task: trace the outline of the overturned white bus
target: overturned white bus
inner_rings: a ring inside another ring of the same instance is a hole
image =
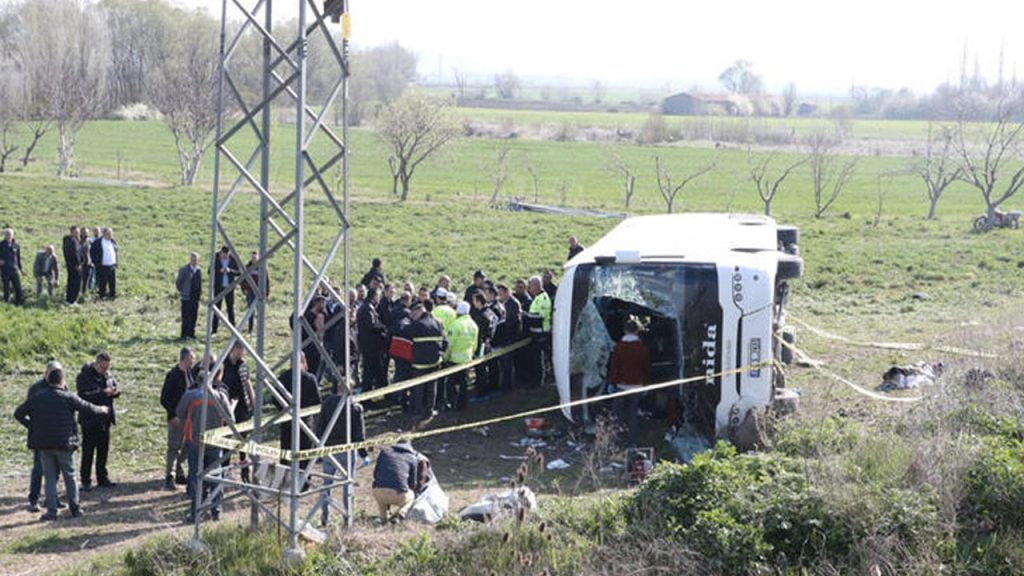
[[[591,246],[566,263],[556,299],[552,331],[554,372],[562,402],[600,395],[605,389],[609,357],[628,317],[638,317],[647,328],[643,337],[651,353],[652,383],[704,376],[699,381],[681,385],[672,399],[679,406],[680,416],[694,431],[709,437],[727,437],[732,427],[737,426],[751,408],[770,405],[782,377],[776,368],[763,364],[780,355],[781,347],[772,336],[782,332],[789,280],[803,275],[803,263],[798,253],[798,229],[779,225],[770,217],[745,214],[680,214],[628,218]],[[565,413],[570,419],[587,422],[593,409],[586,405]],[[721,373],[753,365],[758,368],[727,374]]]

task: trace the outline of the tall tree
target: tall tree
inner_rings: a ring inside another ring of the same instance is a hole
[[[109,59],[109,40],[105,23],[92,5],[71,0],[34,0],[20,5],[16,44],[23,71],[28,75],[27,86],[33,103],[44,117],[51,118],[58,130],[58,157],[57,176],[65,176],[73,170],[75,145],[78,133],[86,121],[95,117],[102,111],[106,94],[106,72]]]
[[[393,101],[381,107],[376,118],[377,135],[389,149],[389,165],[393,179],[393,193],[403,201],[408,198],[410,183],[415,171],[422,162],[438,154],[461,134],[461,125],[448,103],[416,91],[410,91]]]
[[[417,56],[396,42],[353,53],[350,59],[351,75],[349,85],[349,121],[351,125],[359,125],[372,117],[375,109],[400,97],[417,77]]]
[[[204,154],[212,142],[217,116],[214,98],[219,69],[219,54],[210,47],[216,45],[219,29],[218,23],[204,12],[196,10],[192,12],[179,11],[168,33],[164,50],[155,63],[148,98],[160,112],[173,136],[178,156],[180,179],[182,185],[194,184]]]
[[[961,114],[956,131],[955,146],[961,169],[960,179],[979,190],[986,204],[986,214],[989,225],[993,224],[998,207],[1018,192],[1024,184],[1024,164],[1016,161],[1024,128],[1024,94],[1000,98],[993,118],[987,123],[968,123],[966,112]]]
[[[752,64],[750,61],[739,59],[721,73],[718,79],[725,89],[731,93],[738,94],[757,94],[763,92],[763,82],[760,76],[754,73]]]
[[[166,0],[102,0],[99,5],[104,16],[110,37],[110,59],[108,64],[107,83],[109,109],[116,109],[126,105],[144,101],[148,94],[148,83],[156,63],[168,42],[174,23],[175,11]]]

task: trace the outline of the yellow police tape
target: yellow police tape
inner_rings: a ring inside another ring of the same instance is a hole
[[[492,360],[522,348],[531,342],[531,338],[526,338],[515,343],[491,352],[464,364],[456,365],[415,378],[401,381],[387,386],[355,395],[354,400],[360,402],[371,400],[414,387],[420,384],[441,378]],[[202,438],[212,444],[211,438],[226,436],[232,432],[228,426],[205,431]],[[291,414],[287,409],[273,415],[267,420],[278,424],[291,421]],[[314,405],[302,409],[299,413],[300,418],[312,415],[319,414],[320,405]],[[235,430],[239,433],[251,431],[255,426],[253,420],[235,426]]]
[[[799,355],[808,358],[808,365],[818,371],[846,385],[858,393],[870,398],[882,401],[903,403],[916,402],[922,399],[920,396],[910,397],[888,396],[862,387],[846,379],[841,376],[822,367],[822,362],[812,360],[802,351],[776,334],[775,338],[782,345],[794,353],[794,355]]]
[[[373,439],[345,444],[295,451],[279,449],[249,441],[241,441],[225,437],[231,431],[227,427],[207,431],[203,438],[207,444],[229,449],[287,461],[302,460],[366,448],[389,445],[402,440],[415,440],[432,436],[451,433],[533,416],[544,413],[596,402],[604,402],[639,393],[644,393],[684,384],[705,381],[708,375],[702,375],[650,385],[635,389],[622,391],[525,411],[519,413],[436,429],[417,432],[393,433],[385,433]],[[770,366],[773,362],[760,362],[716,373],[711,377],[721,377]],[[440,372],[431,374],[427,381],[436,378]]]
[[[883,342],[865,342],[853,340],[846,337],[834,334],[812,326],[790,315],[789,319],[817,335],[824,338],[841,342],[855,346],[895,350],[914,351],[933,350],[956,355],[986,358],[997,358],[996,354],[948,346],[934,346],[917,343]]]

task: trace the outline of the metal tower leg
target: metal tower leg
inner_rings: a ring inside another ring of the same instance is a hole
[[[232,451],[248,453],[250,472],[239,481],[233,477],[244,465],[216,462],[202,471],[195,497],[196,509],[194,535],[197,542],[203,513],[226,491],[250,499],[250,523],[255,528],[262,514],[288,530],[290,545],[285,558],[302,558],[298,537],[309,525],[315,514],[302,512],[312,501],[345,510],[346,523],[351,521],[353,459],[350,454],[336,460],[334,484],[345,497],[342,505],[322,488],[310,487],[319,458],[311,460],[304,469],[294,456],[303,436],[321,448],[335,424],[349,426],[351,401],[341,403],[321,438],[300,416],[302,406],[300,355],[304,347],[315,346],[325,358],[326,369],[344,392],[348,387],[349,348],[347,313],[336,320],[344,322],[345,346],[342,362],[334,363],[303,315],[316,295],[323,290],[346,303],[349,271],[347,127],[345,121],[348,68],[347,1],[329,0],[326,13],[321,0],[298,0],[299,18],[293,30],[283,30],[273,24],[273,0],[223,0],[217,110],[218,115],[210,247],[210,263],[223,243],[240,265],[250,260],[243,256],[250,249],[259,255],[258,263],[246,269],[226,287],[215,286],[211,272],[204,360],[210,362],[200,414],[199,434],[205,434],[208,410],[216,410],[221,418],[230,416],[214,402],[206,401],[215,375],[235,343],[243,345],[255,367],[253,422],[231,426]],[[232,325],[217,306],[228,292],[244,284],[257,296],[236,325]],[[279,144],[272,139],[274,110],[282,114],[294,109],[294,142]],[[330,79],[316,95],[309,92],[310,55],[325,51],[315,72]],[[279,432],[282,425],[290,427],[291,443],[279,452],[256,445]],[[331,286],[328,275],[340,250],[343,286]],[[275,310],[267,299],[271,269],[280,278]],[[214,317],[229,331],[229,339],[215,342],[211,329]],[[341,135],[326,123],[336,105],[342,109]],[[261,58],[244,58],[244,47],[255,39],[262,47]],[[268,338],[273,326],[292,331],[288,341]],[[277,371],[290,364],[293,373],[289,382],[278,381]],[[277,513],[268,498],[287,503],[287,515]],[[289,162],[276,162],[275,182],[271,182],[272,159],[283,153]],[[256,335],[245,334],[242,329],[255,314]],[[341,191],[326,174],[332,170],[340,170]],[[264,414],[264,403],[268,396],[281,408]],[[315,217],[314,236],[307,235],[307,214]],[[210,496],[203,498],[201,486],[213,484]],[[337,227],[319,224],[329,218],[337,218]],[[199,444],[200,466],[207,446]],[[344,18],[341,30],[330,22]],[[274,184],[289,186],[286,191],[276,190]]]

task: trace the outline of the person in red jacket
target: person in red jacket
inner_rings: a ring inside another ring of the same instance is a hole
[[[612,352],[608,377],[609,385],[616,391],[637,389],[650,383],[650,355],[648,347],[639,337],[640,323],[631,317],[625,324],[623,337],[615,346]],[[620,419],[627,423],[630,445],[636,446],[639,433],[639,404],[642,393],[635,393],[620,399],[616,402]]]

